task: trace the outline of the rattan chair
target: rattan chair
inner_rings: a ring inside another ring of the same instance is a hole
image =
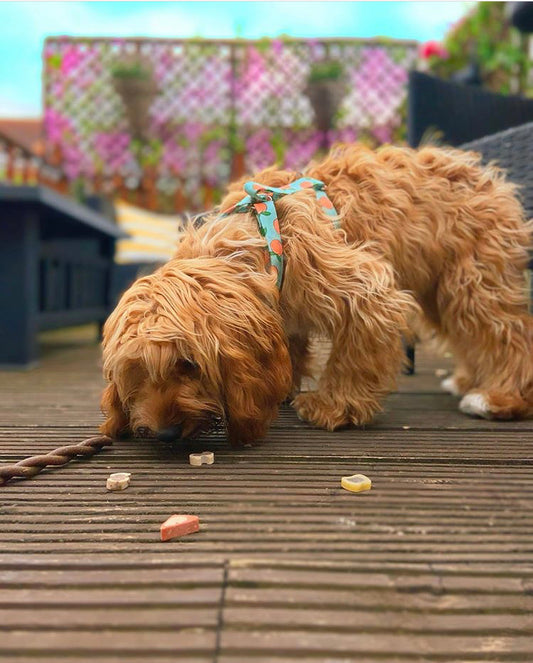
[[[413,71],[409,74],[408,97],[408,141],[410,146],[417,147],[427,133],[437,131],[442,142],[449,145],[456,146],[517,126],[533,121],[533,100],[514,95],[500,95],[475,86],[470,86],[443,80],[421,72]]]
[[[528,218],[533,218],[533,121],[517,127],[462,144],[461,149],[474,151],[480,153],[484,163],[495,162],[499,166],[505,169],[510,180],[519,185],[521,198]]]

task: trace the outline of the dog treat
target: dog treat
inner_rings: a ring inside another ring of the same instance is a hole
[[[189,455],[189,459],[190,465],[195,466],[201,466],[203,462],[203,455],[200,453],[192,453]]]
[[[448,370],[443,368],[440,368],[435,370],[435,376],[438,378],[443,378],[448,376],[449,372]]]
[[[161,534],[161,541],[165,541],[199,531],[199,520],[197,516],[193,515],[184,515],[174,514],[167,519],[161,526],[160,530]]]
[[[199,466],[203,464],[207,464],[210,465],[214,463],[214,453],[209,451],[205,451],[201,453],[193,453],[189,455],[189,461],[191,465],[195,466]]]
[[[118,491],[126,489],[130,483],[131,473],[121,472],[123,473],[114,473],[109,476],[107,480],[106,485],[107,490],[112,491]]]
[[[371,480],[363,474],[357,474],[350,476],[346,477],[342,477],[341,482],[341,487],[349,491],[354,492],[359,492],[369,490],[371,489]]]

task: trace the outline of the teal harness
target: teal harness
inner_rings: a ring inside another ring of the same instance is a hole
[[[283,187],[278,188],[270,187],[250,181],[243,186],[247,194],[242,200],[223,212],[220,216],[224,217],[237,212],[255,212],[260,233],[265,238],[270,258],[271,269],[276,274],[277,286],[281,288],[283,277],[283,250],[278,219],[274,203],[282,197],[306,189],[314,189],[317,199],[324,212],[331,217],[335,228],[340,228],[338,215],[331,201],[325,191],[325,184],[319,180],[303,177]]]

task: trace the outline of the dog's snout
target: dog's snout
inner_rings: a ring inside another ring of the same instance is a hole
[[[163,442],[172,442],[181,438],[182,436],[183,427],[180,425],[176,425],[163,429],[159,430],[156,435],[157,439]]]

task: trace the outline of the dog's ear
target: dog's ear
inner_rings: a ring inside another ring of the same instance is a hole
[[[239,329],[224,328],[224,321],[217,336],[219,343],[220,372],[222,381],[221,390],[224,403],[229,440],[233,444],[241,444],[254,441],[264,437],[272,420],[276,417],[280,403],[286,398],[291,388],[292,380],[292,371],[287,342],[278,313],[261,311],[260,317],[262,328],[254,321],[249,325],[244,325]]]
[[[101,409],[107,420],[100,426],[100,430],[104,434],[114,438],[128,431],[129,419],[120,400],[116,386],[111,382],[103,391],[101,399]]]

